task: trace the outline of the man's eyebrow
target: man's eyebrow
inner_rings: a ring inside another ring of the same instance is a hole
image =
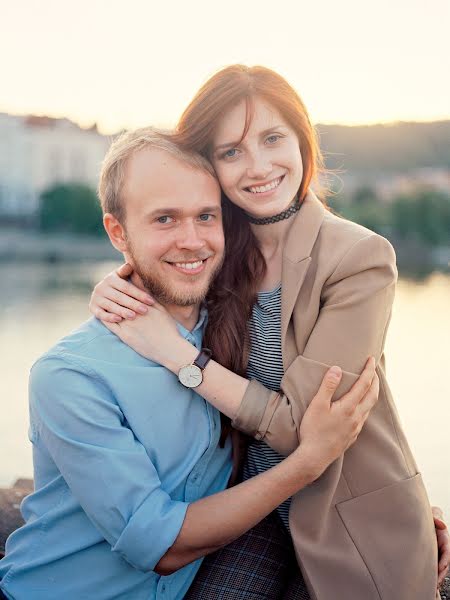
[[[171,207],[162,207],[150,211],[144,215],[148,218],[150,218],[164,215],[165,216],[178,216],[183,212],[179,209]]]
[[[161,207],[148,212],[145,216],[147,218],[153,218],[161,216],[165,216],[176,217],[182,216],[184,211],[182,209],[171,207]],[[208,205],[200,208],[197,212],[198,214],[213,213],[221,213],[221,207],[217,205]]]
[[[233,142],[229,142],[217,145],[214,149],[215,152],[225,148],[238,146],[239,144],[242,140],[238,140],[240,141]],[[280,129],[285,127],[281,124],[277,125],[275,125],[272,127],[262,131],[259,135],[262,137],[272,132]]]

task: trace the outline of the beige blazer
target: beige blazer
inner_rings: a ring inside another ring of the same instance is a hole
[[[297,433],[302,416],[329,366],[336,364],[342,367],[344,374],[337,396],[347,391],[357,378],[370,354],[376,357],[380,388],[379,402],[373,410],[356,443],[315,482],[294,496],[290,511],[290,527],[298,561],[313,600],[432,600],[436,598],[437,572],[437,550],[433,520],[426,491],[401,426],[386,379],[383,350],[393,302],[396,279],[395,254],[389,242],[377,234],[328,212],[313,194],[309,193],[289,232],[284,252],[282,274],[282,349],[285,374],[282,380],[280,393],[271,392],[256,381],[251,382],[233,424],[236,428],[265,442],[281,454],[289,454],[298,444]]]

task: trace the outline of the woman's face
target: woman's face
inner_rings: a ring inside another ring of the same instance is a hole
[[[275,108],[256,96],[253,100],[253,115],[248,132],[243,140],[239,142],[245,127],[246,111],[246,103],[243,101],[224,115],[217,126],[213,139],[213,150],[211,159],[224,192],[231,201],[252,216],[259,218],[275,215],[286,209],[291,203],[298,191],[302,180],[303,168],[298,138],[295,132],[287,123]]]

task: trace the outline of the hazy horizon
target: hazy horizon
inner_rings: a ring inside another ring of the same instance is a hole
[[[67,117],[85,127],[97,122],[100,132],[109,133],[150,123],[171,128],[197,90],[214,72],[231,63],[262,64],[276,70],[288,80],[303,98],[314,123],[351,125],[403,122],[430,122],[450,119],[450,79],[444,75],[450,71],[450,53],[448,49],[448,32],[450,28],[450,3],[446,0],[399,0],[395,3],[385,0],[369,6],[356,0],[317,0],[314,4],[302,5],[292,0],[280,0],[275,7],[270,0],[231,0],[225,5],[212,6],[207,0],[170,0],[157,6],[144,0],[131,0],[127,4],[102,0],[42,0],[38,2],[0,0],[0,50],[2,78],[1,111],[18,114],[41,114]]]

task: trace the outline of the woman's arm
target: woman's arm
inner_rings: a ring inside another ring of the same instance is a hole
[[[328,368],[334,364],[339,364],[345,373],[338,394],[344,394],[356,380],[369,356],[374,356],[377,364],[382,353],[393,300],[396,279],[395,256],[389,242],[374,234],[359,240],[345,255],[334,270],[322,289],[322,305],[316,323],[303,352],[285,374],[282,393],[273,392],[254,380],[250,381],[233,373],[212,360],[205,370],[203,382],[196,390],[220,411],[231,418],[234,426],[257,438],[268,437],[266,441],[278,451],[287,454],[298,444],[297,431],[303,413]],[[133,321],[126,320],[110,327],[124,341],[142,355],[163,365],[176,374],[182,366],[193,362],[198,353],[197,349],[179,335],[172,319],[160,305],[155,302],[146,315]],[[97,287],[91,301],[91,311],[98,305],[100,293],[112,296],[112,287],[117,284],[118,275],[112,273]],[[288,422],[290,435],[285,435]],[[277,436],[277,425],[282,433]]]
[[[282,502],[319,477],[330,463],[339,457],[356,438],[378,396],[378,380],[374,373],[373,364],[369,364],[357,385],[337,403],[332,403],[332,396],[341,378],[341,370],[336,367],[329,370],[305,414],[300,431],[302,442],[294,452],[275,467],[234,487],[197,501],[189,505],[182,528],[174,544],[160,560],[155,569],[158,573],[166,575],[236,539],[272,511]]]

